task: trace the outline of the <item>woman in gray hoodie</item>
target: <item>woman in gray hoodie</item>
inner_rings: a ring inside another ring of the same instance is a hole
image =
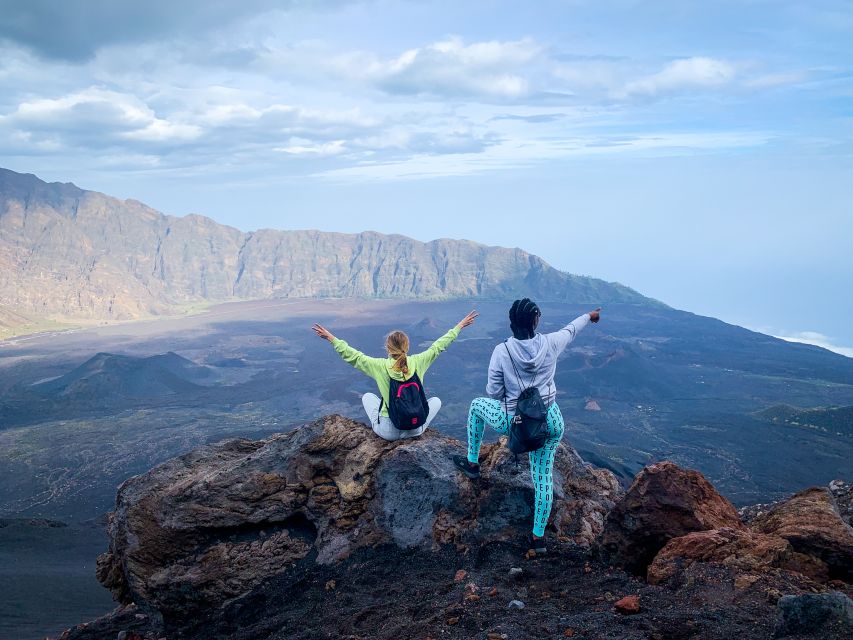
[[[468,441],[467,459],[458,457],[455,464],[470,478],[479,478],[479,452],[485,425],[489,424],[500,434],[508,433],[518,397],[524,389],[531,387],[537,388],[547,408],[547,439],[542,447],[529,453],[531,475],[535,492],[535,507],[532,540],[534,549],[541,553],[545,552],[544,533],[551,510],[553,495],[552,470],[557,447],[564,433],[564,422],[559,408],[555,401],[556,391],[554,379],[558,357],[589,322],[598,323],[600,308],[582,315],[558,331],[546,334],[535,333],[541,314],[537,304],[527,298],[514,301],[509,313],[510,325],[513,336],[495,348],[490,361],[486,391],[488,397],[477,398],[471,403],[467,425]]]

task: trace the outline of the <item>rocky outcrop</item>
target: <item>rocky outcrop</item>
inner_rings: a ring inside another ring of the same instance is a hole
[[[697,563],[721,565],[735,572],[764,572],[775,569],[790,570],[818,583],[838,579],[849,583],[853,577],[853,530],[841,516],[848,504],[842,498],[849,494],[846,483],[834,481],[829,488],[810,488],[785,501],[744,510],[748,517],[748,525],[744,524],[735,508],[698,472],[683,469],[670,462],[662,462],[647,467],[640,472],[624,496],[608,515],[598,547],[610,561],[647,578],[651,584],[678,584],[690,567]],[[841,496],[843,507],[839,508],[837,495]]]
[[[625,302],[659,304],[622,285],[560,272],[537,257],[517,249],[487,247],[473,242],[441,239],[426,244],[406,237],[368,232],[355,235],[312,231],[263,230],[245,233],[198,215],[170,217],[133,200],[120,200],[70,184],[46,183],[33,176],[0,169],[0,326],[9,314],[37,314],[39,318],[120,320],[173,311],[180,305],[208,301],[297,297],[494,298],[511,299],[522,293],[544,300],[589,303]]]
[[[98,560],[98,577],[120,602],[155,608],[168,620],[236,598],[271,577],[297,565],[334,563],[363,548],[389,543],[399,548],[429,549],[448,544],[463,548],[493,540],[518,539],[530,528],[533,489],[526,469],[518,469],[507,449],[498,444],[484,445],[481,458],[482,479],[474,483],[455,470],[450,456],[464,451],[459,441],[430,431],[420,438],[389,443],[377,438],[366,426],[336,415],[262,441],[233,440],[203,447],[123,483],[110,522],[110,549]],[[550,527],[559,538],[588,546],[603,528],[605,515],[621,491],[611,472],[586,466],[572,449],[561,444],[555,464],[555,500]]]
[[[736,510],[699,472],[684,469],[669,461],[664,461],[647,467],[639,473],[625,495],[608,515],[600,543],[600,548],[612,562],[642,576],[655,556],[670,540],[692,532],[723,528],[740,530],[744,528]]]
[[[560,445],[555,464],[555,500],[549,530],[549,556],[542,560],[520,543],[529,530],[533,497],[529,477],[499,442],[482,447],[480,481],[470,481],[453,467],[451,455],[463,453],[462,443],[438,433],[391,443],[377,439],[367,427],[337,415],[261,441],[233,440],[205,446],[122,484],[110,522],[110,549],[98,560],[98,576],[121,603],[112,614],[66,631],[61,640],[125,637],[141,639],[225,637],[246,640],[331,637],[396,639],[402,637],[531,637],[537,634],[573,636],[577,627],[591,637],[762,637],[813,637],[844,637],[849,631],[849,598],[848,584],[834,579],[820,585],[813,577],[829,567],[819,556],[795,550],[789,539],[743,526],[730,504],[699,474],[666,462],[643,469],[623,498],[613,473],[585,465],[569,446]],[[596,538],[612,559],[647,553],[666,537],[647,568],[647,584],[594,558],[587,548]],[[795,530],[794,514],[807,518],[804,496],[821,503],[809,490],[771,508],[772,512],[791,514],[783,531]],[[644,535],[643,525],[658,535]]]
[[[816,558],[825,563],[828,568],[830,578],[853,579],[853,528],[846,522],[842,518],[832,492],[826,488],[813,487],[798,493],[789,499],[774,506],[751,522],[751,527],[761,533],[775,535],[788,541],[796,552]]]
[[[720,564],[741,571],[759,571],[781,566],[791,558],[792,550],[788,542],[776,536],[766,535],[740,529],[723,528],[696,532],[672,539],[657,554],[647,570],[647,580],[652,584],[660,584],[666,582],[679,575],[694,562],[710,562]]]

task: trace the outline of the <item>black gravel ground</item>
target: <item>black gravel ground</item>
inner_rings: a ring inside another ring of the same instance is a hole
[[[572,638],[583,640],[742,640],[774,638],[777,599],[783,594],[811,592],[817,586],[793,573],[776,571],[756,576],[756,582],[737,588],[734,573],[718,565],[693,565],[677,585],[651,586],[642,579],[610,567],[572,545],[555,542],[544,557],[526,558],[525,548],[507,543],[495,543],[476,549],[461,550],[449,547],[432,551],[403,551],[393,546],[361,550],[342,563],[318,567],[311,556],[237,600],[211,611],[189,612],[180,619],[162,621],[133,607],[65,634],[64,640],[114,639],[124,629],[126,640],[209,640],[215,638],[239,640],[451,640],[455,639],[508,640]],[[791,640],[843,640],[849,636],[831,629],[815,629],[804,635],[785,636]],[[626,595],[639,595],[640,612],[624,616],[615,610],[614,603]],[[522,610],[509,605],[514,599],[524,603]]]

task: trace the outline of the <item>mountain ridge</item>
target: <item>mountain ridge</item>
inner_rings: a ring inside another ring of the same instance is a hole
[[[115,321],[175,313],[186,305],[252,299],[364,297],[379,298],[453,299],[457,298],[496,299],[527,294],[548,302],[662,304],[623,285],[557,270],[542,259],[519,248],[490,247],[468,240],[439,239],[423,242],[401,235],[367,231],[356,234],[310,230],[259,229],[247,233],[198,214],[172,217],[133,199],[122,200],[68,183],[47,183],[35,176],[0,168],[0,306],[16,314],[58,321],[78,320]]]

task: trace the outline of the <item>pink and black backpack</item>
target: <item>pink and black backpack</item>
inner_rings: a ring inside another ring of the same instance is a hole
[[[402,382],[390,377],[389,401],[388,408],[389,418],[396,428],[400,430],[413,430],[422,427],[427,420],[429,409],[422,382],[416,372],[412,377]]]

